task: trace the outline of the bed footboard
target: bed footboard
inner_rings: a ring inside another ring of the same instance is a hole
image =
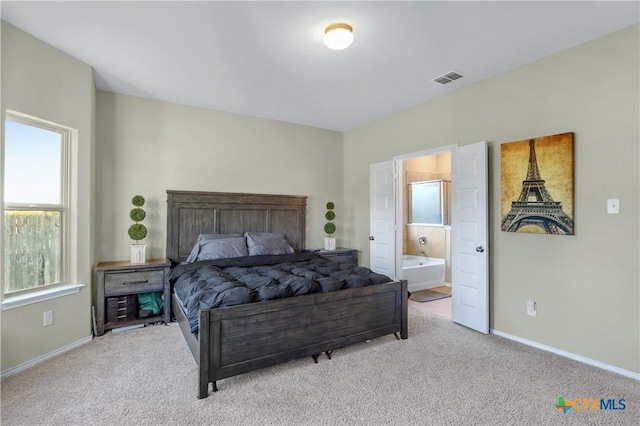
[[[404,340],[408,337],[407,322],[407,282],[402,281],[340,291],[203,311],[200,312],[198,356],[199,368],[199,398],[207,397],[210,382],[217,391],[216,381],[225,378],[306,356],[312,356],[351,344],[393,333],[399,333]]]

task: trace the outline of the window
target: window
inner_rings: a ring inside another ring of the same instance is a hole
[[[31,117],[7,111],[5,123],[3,178],[4,185],[3,264],[3,295],[10,295],[63,283],[68,279],[69,213],[69,176],[71,129]]]

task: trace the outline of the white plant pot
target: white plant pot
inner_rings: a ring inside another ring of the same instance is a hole
[[[335,250],[336,248],[336,238],[334,237],[324,237],[324,249],[327,250]]]
[[[141,264],[145,263],[146,257],[146,244],[130,244],[131,252],[131,258],[130,262],[133,264]]]

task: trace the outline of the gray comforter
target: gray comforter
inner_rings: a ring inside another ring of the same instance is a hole
[[[178,265],[171,270],[170,279],[173,290],[182,304],[190,324],[191,332],[198,334],[198,310],[209,309],[277,299],[320,292],[327,292],[378,284],[392,281],[389,277],[378,274],[365,267],[331,261],[312,253],[297,253],[288,255],[267,255],[203,261]]]

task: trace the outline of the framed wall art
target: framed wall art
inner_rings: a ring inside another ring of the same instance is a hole
[[[574,235],[574,159],[573,146],[574,136],[572,132],[501,144],[501,230],[507,232],[533,233],[563,235]]]

